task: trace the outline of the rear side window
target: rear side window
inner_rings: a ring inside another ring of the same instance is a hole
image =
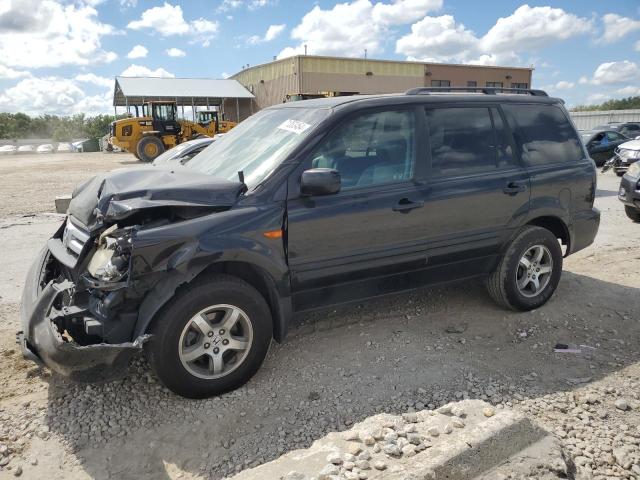
[[[502,107],[511,126],[517,147],[522,158],[527,166],[536,166],[559,163],[580,161],[584,155],[579,138],[561,108],[555,105],[540,105],[524,104],[514,105],[504,104]]]
[[[481,107],[461,107],[459,108],[439,108],[426,110],[431,153],[431,176],[436,177],[450,177],[489,172],[506,168],[513,165],[513,156],[501,118],[498,114],[498,109]]]

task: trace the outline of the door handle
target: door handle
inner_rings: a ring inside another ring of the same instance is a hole
[[[515,195],[518,193],[526,191],[527,187],[525,183],[523,182],[519,182],[516,181],[508,183],[508,184],[503,190],[504,193],[510,195]]]
[[[393,207],[393,211],[401,212],[402,213],[406,213],[413,209],[420,208],[424,206],[424,201],[421,200],[417,201],[413,201],[408,198],[403,198],[398,201],[398,203]]]

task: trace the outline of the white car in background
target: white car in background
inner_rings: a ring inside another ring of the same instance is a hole
[[[7,154],[15,154],[17,151],[17,147],[14,145],[5,145],[0,147],[0,154],[6,155]]]
[[[23,145],[18,147],[18,153],[31,153],[35,151],[35,147],[32,145]]]
[[[637,139],[623,143],[616,148],[613,165],[613,169],[618,176],[623,176],[631,164],[640,160],[640,137],[635,138]]]
[[[59,143],[57,147],[57,152],[62,153],[76,152],[75,151],[75,149],[71,143]]]
[[[39,146],[38,146],[36,150],[37,153],[52,153],[54,152],[54,148],[52,144],[43,144]]]

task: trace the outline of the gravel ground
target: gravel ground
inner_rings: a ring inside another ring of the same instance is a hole
[[[196,402],[176,397],[159,384],[142,359],[136,359],[125,379],[101,385],[70,384],[22,360],[12,340],[18,327],[18,293],[29,262],[60,220],[43,213],[52,211],[53,196],[67,192],[87,174],[133,163],[131,155],[79,154],[72,156],[0,157],[0,243],[22,239],[0,261],[0,268],[11,280],[0,292],[0,478],[40,478],[219,478],[273,459],[291,449],[305,447],[328,432],[342,430],[372,414],[384,412],[396,414],[436,407],[455,399],[480,398],[500,408],[517,408],[554,433],[573,458],[580,478],[640,478],[640,225],[629,222],[616,198],[618,178],[610,174],[600,176],[597,204],[604,214],[596,245],[567,259],[562,280],[554,298],[541,309],[528,313],[507,312],[492,304],[479,281],[430,288],[298,318],[290,336],[283,345],[273,344],[262,370],[243,388],[216,398]],[[590,346],[578,354],[552,352],[557,342]]]

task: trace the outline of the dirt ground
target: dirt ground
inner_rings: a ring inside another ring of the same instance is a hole
[[[431,408],[458,398],[482,398],[501,408],[518,408],[555,433],[578,462],[579,478],[640,478],[640,424],[640,226],[627,219],[616,197],[619,179],[611,173],[600,175],[596,203],[602,212],[602,224],[595,244],[565,260],[563,277],[555,295],[545,307],[529,313],[508,312],[493,304],[479,281],[435,287],[297,318],[290,336],[283,344],[273,344],[263,368],[246,387],[217,398],[199,401],[181,399],[160,386],[142,358],[134,362],[126,378],[102,385],[73,385],[22,360],[14,342],[19,325],[19,296],[29,263],[62,219],[52,213],[54,196],[70,192],[75,184],[93,173],[140,164],[129,154],[93,154],[0,156],[0,242],[4,247],[0,262],[0,413],[0,478],[82,479],[87,478],[221,478],[233,472],[269,461],[292,449],[303,447],[330,431],[340,430],[377,412],[401,413],[411,409]],[[582,354],[552,353],[556,343],[587,345]],[[628,469],[610,460],[611,452],[624,447],[630,451]],[[622,399],[627,403],[627,410],[613,405]]]

